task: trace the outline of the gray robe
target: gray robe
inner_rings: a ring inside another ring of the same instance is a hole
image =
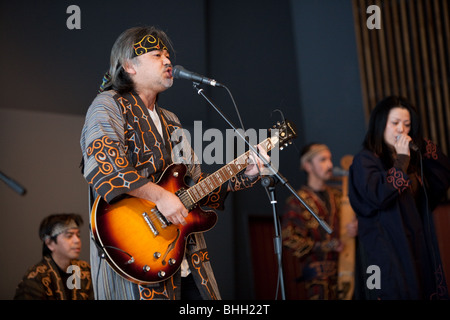
[[[171,134],[182,126],[174,113],[156,106],[162,124],[163,136],[157,130],[145,106],[137,94],[131,93],[120,95],[113,91],[107,91],[97,95],[88,110],[81,138],[81,145],[84,166],[83,173],[91,189],[91,199],[100,195],[105,201],[110,202],[149,182],[157,182],[162,171],[173,162],[183,162],[187,167],[189,176],[196,182],[203,177],[200,166],[190,146],[183,146],[183,150],[190,150],[190,153],[184,152],[182,156],[174,154],[174,143],[171,139]],[[95,241],[91,238],[91,266],[96,299],[111,299],[115,300],[130,299],[180,299],[181,272],[179,270],[168,280],[145,286],[136,284],[127,280],[114,271],[102,257],[102,252]],[[186,257],[192,274],[199,289],[203,299],[220,299],[220,293],[211,266],[203,233],[195,233],[188,238],[186,249]],[[216,209],[221,209],[226,196],[228,183],[225,183],[203,199],[201,204]],[[181,143],[188,143],[186,139],[181,139]],[[241,176],[244,181],[249,178]]]

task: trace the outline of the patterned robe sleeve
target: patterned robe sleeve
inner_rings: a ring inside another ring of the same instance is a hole
[[[366,149],[355,157],[349,173],[349,197],[354,209],[364,216],[369,216],[375,211],[380,209],[383,210],[387,208],[399,197],[405,192],[410,191],[411,182],[410,178],[405,171],[405,166],[401,164],[401,161],[396,161],[393,167],[386,170],[383,169],[380,159]],[[426,180],[432,207],[438,202],[448,189],[450,184],[450,168],[449,159],[430,141],[426,141],[426,145],[422,153],[424,172],[424,179]]]
[[[35,277],[31,277],[26,274],[21,281],[16,289],[15,295],[13,299],[16,300],[44,300],[48,299],[48,294],[46,294],[45,289],[41,282],[43,281]]]
[[[301,205],[299,201],[292,196],[287,199],[283,215],[282,228],[282,241],[284,246],[292,250],[293,255],[300,258],[308,254],[313,249],[315,242],[309,235],[309,229],[317,226],[315,219],[311,220],[311,214]]]
[[[349,197],[353,207],[357,211],[361,214],[366,216],[370,215],[375,211],[379,209],[384,209],[390,206],[411,184],[409,177],[402,169],[401,166],[394,166],[386,170],[382,168],[381,160],[369,151],[365,150],[355,156],[349,171]],[[358,203],[364,205],[359,206]]]
[[[445,195],[450,186],[450,160],[447,156],[443,154],[439,147],[429,140],[426,140],[424,150],[422,150],[422,154],[424,174],[429,189],[428,196],[430,200],[430,206],[433,210],[439,203]]]
[[[82,131],[81,146],[85,165],[84,176],[95,192],[101,196],[108,202],[120,195],[126,193],[143,185],[149,182],[150,180],[140,175],[134,167],[129,162],[126,156],[124,137],[124,122],[121,111],[119,107],[109,92],[106,92],[99,95],[92,103],[87,113],[85,124]]]

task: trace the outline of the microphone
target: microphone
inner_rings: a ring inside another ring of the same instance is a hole
[[[419,149],[417,145],[411,140],[409,143],[409,148],[412,150],[417,152],[418,150],[419,152]],[[396,137],[397,141],[400,137],[400,135]]]
[[[412,149],[412,150],[417,152],[419,149],[417,145],[412,141],[410,141],[409,144],[410,149]]]
[[[195,73],[187,70],[183,67],[178,65],[173,67],[173,69],[172,74],[174,78],[179,79],[184,79],[217,87],[222,87],[224,86],[216,81],[217,80],[210,79]]]

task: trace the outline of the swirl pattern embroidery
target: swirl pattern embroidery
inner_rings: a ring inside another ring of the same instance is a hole
[[[259,175],[255,178],[251,179],[251,178],[243,174],[243,172],[241,172],[234,176],[230,179],[230,186],[233,191],[243,190],[244,189],[252,187],[258,180],[259,182],[260,177]]]
[[[404,178],[404,173],[401,171],[393,167],[388,171],[387,182],[392,184],[398,191],[400,193],[402,192],[411,185],[411,181]]]
[[[87,154],[89,157],[93,154],[95,158],[99,165],[99,169],[101,173],[106,175],[112,172],[113,167],[108,159],[113,159],[113,161],[118,167],[123,168],[128,167],[128,161],[123,157],[119,157],[119,151],[116,144],[109,137],[105,136],[100,139],[95,140],[87,149]]]
[[[116,195],[114,193],[116,189],[125,188],[129,189],[132,184],[142,178],[134,170],[128,168],[129,164],[128,160],[124,157],[120,155],[119,149],[116,143],[108,137],[106,136],[96,140],[87,148],[87,154],[90,158],[93,155],[99,166],[88,176],[88,183],[94,186],[96,192],[103,194],[104,198],[108,201]]]
[[[426,151],[424,155],[424,157],[428,158],[429,159],[433,158],[431,159],[437,160],[438,158],[437,152],[437,148],[435,144],[429,140],[427,140]]]
[[[134,55],[137,56],[147,53],[154,50],[168,50],[167,48],[161,39],[150,34],[145,36],[141,39],[141,40],[133,45],[134,51]]]
[[[139,288],[140,300],[161,300],[159,299],[165,300],[169,299],[169,296],[166,284],[164,283],[163,285],[157,288],[144,287],[144,286],[139,285],[138,288]],[[173,278],[172,281],[172,286],[174,286],[173,283]],[[159,289],[160,291],[157,290]]]
[[[202,280],[200,285],[204,286],[206,290],[212,299],[215,300],[217,299],[213,290],[210,285],[209,281],[206,275],[204,275],[202,271],[204,270],[203,263],[208,262],[209,262],[209,258],[208,251],[204,250],[200,250],[192,254],[191,259],[192,264],[195,270],[201,278]]]
[[[443,274],[442,265],[439,265],[436,270],[435,273],[436,280],[437,284],[437,289],[435,293],[431,294],[430,299],[431,300],[435,300],[435,299],[439,300],[447,295],[447,287],[445,284],[445,279]]]

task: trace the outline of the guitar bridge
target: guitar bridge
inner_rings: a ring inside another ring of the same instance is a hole
[[[160,223],[162,228],[166,228],[170,223],[160,212],[156,207],[151,210],[151,211],[158,219]]]
[[[145,211],[142,215],[147,224],[154,235],[155,236],[157,236],[159,233],[153,223],[150,218],[146,212]]]
[[[179,198],[183,204],[187,209],[189,211],[193,210],[196,206],[197,205],[193,200],[187,190],[183,188],[182,188],[175,192],[175,193]]]

